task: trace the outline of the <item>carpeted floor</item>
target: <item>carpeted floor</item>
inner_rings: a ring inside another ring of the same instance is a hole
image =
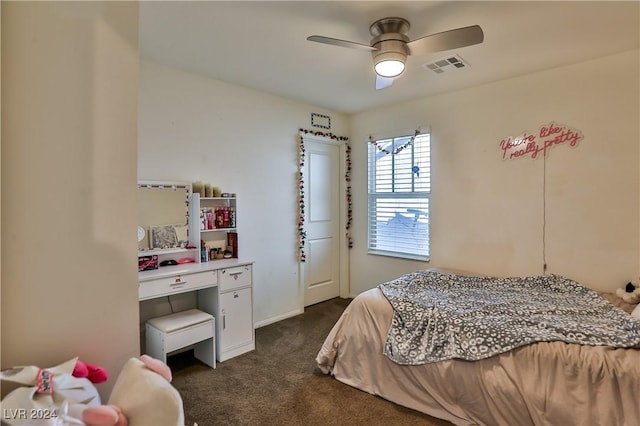
[[[168,363],[174,374],[173,384],[181,393],[184,404],[186,425],[192,426],[195,422],[200,426],[239,425],[409,425],[445,426],[449,423],[397,405],[344,384],[320,372],[315,363],[315,358],[325,338],[350,300],[337,298],[306,308],[303,314],[260,328],[256,330],[256,350],[218,364],[215,370],[208,367],[193,357],[193,352],[189,351],[169,357]]]

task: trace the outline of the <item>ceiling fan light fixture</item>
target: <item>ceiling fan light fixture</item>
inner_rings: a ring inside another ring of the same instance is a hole
[[[379,76],[389,78],[395,77],[401,74],[405,69],[406,56],[399,52],[385,52],[387,53],[382,53],[376,56],[375,60],[374,69]]]
[[[395,77],[399,75],[403,72],[405,68],[405,64],[403,62],[396,60],[385,60],[376,64],[374,68],[377,74],[382,77],[390,78]]]
[[[393,78],[400,76],[405,70],[408,55],[424,54],[455,49],[482,43],[484,39],[484,34],[480,26],[472,25],[429,35],[411,41],[408,35],[410,23],[405,19],[397,17],[389,17],[375,21],[368,30],[373,37],[368,46],[364,44],[355,42],[317,35],[309,36],[306,40],[332,45],[362,50],[370,51],[372,56],[374,69],[377,75],[376,80],[376,90],[390,86]],[[457,68],[462,68],[462,62],[452,65]]]

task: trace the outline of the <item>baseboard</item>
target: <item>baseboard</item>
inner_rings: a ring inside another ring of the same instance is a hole
[[[293,317],[304,313],[304,309],[296,309],[296,310],[288,312],[284,314],[274,317],[255,323],[254,326],[255,329],[274,323],[281,321],[285,319]]]

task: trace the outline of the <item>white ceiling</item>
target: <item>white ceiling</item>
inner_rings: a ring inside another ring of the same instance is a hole
[[[381,106],[464,88],[638,48],[640,44],[640,2],[586,1],[351,1],[283,1],[226,1],[142,1],[140,5],[140,54],[143,59],[180,68],[221,80],[344,113],[354,113]],[[445,52],[409,57],[406,71],[388,88],[378,91],[374,89],[375,76],[370,53],[306,41],[307,36],[316,34],[368,44],[371,38],[368,28],[376,20],[391,15],[410,20],[409,36],[411,40],[442,31],[477,24],[481,26],[485,36],[482,44]],[[470,66],[450,73],[436,74],[423,68],[423,64],[452,55],[458,54]],[[615,78],[615,69],[611,69],[611,78]]]

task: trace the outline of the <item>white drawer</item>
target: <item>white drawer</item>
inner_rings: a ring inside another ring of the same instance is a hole
[[[220,269],[220,275],[219,288],[220,292],[223,292],[244,287],[248,287],[252,285],[252,270],[251,265],[245,265],[232,268]]]
[[[141,282],[139,284],[139,300],[143,300],[157,297],[186,292],[205,287],[216,285],[217,281],[217,273],[215,270],[189,274],[182,274],[164,278],[160,278]]]

